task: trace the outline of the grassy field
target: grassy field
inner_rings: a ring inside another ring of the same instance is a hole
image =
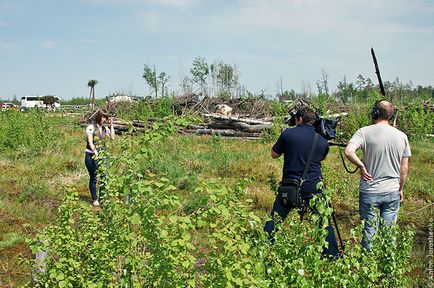
[[[90,196],[87,186],[88,177],[84,162],[85,139],[83,129],[78,126],[75,119],[61,118],[55,122],[54,129],[46,132],[55,134],[49,144],[35,154],[26,146],[0,151],[0,287],[19,287],[30,280],[31,269],[22,263],[22,259],[33,257],[24,239],[33,236],[48,224],[56,221],[59,206],[65,194],[72,190],[78,191],[81,201],[90,205]],[[274,194],[269,184],[280,180],[283,159],[272,160],[270,156],[271,143],[203,136],[172,135],[162,142],[155,142],[155,152],[150,161],[144,164],[149,170],[164,174],[178,189],[176,193],[185,200],[184,210],[194,210],[195,206],[200,205],[200,195],[194,195],[191,191],[203,178],[215,178],[224,183],[234,183],[244,178],[247,183],[246,193],[242,196],[253,200],[253,209],[263,216],[264,223],[274,200]],[[405,191],[406,200],[401,206],[399,223],[404,226],[413,223],[418,231],[412,262],[416,265],[412,272],[415,278],[424,278],[427,263],[423,261],[428,252],[428,228],[433,215],[432,207],[424,208],[434,201],[432,140],[411,142],[413,155],[410,161],[409,176]],[[358,209],[358,174],[350,174],[345,171],[337,148],[333,146],[324,164],[324,177],[327,186],[333,190],[333,203],[344,240],[348,237],[349,230],[359,224]],[[112,152],[115,155],[122,152],[123,146],[131,136],[121,136],[113,143]],[[423,279],[414,283],[423,283]]]

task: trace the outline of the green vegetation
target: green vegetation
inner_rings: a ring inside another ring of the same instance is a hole
[[[73,128],[67,123],[62,123],[62,118],[58,117],[50,117],[43,111],[36,109],[24,114],[11,110],[0,113],[0,123],[4,123],[0,127],[0,151],[13,152],[15,156],[32,155],[37,154],[44,150],[49,150],[56,145],[56,140]],[[69,122],[71,120],[67,119],[65,120]]]
[[[163,123],[156,123],[143,135],[119,137],[109,148],[110,195],[101,209],[91,208],[87,185],[87,174],[83,163],[84,133],[70,118],[39,112],[25,113],[1,112],[0,141],[0,266],[0,286],[22,285],[30,280],[33,252],[49,247],[52,257],[47,261],[46,274],[39,274],[39,280],[50,287],[88,287],[109,286],[208,287],[244,286],[263,287],[315,287],[322,284],[328,287],[395,287],[428,286],[424,273],[427,263],[415,251],[411,252],[414,230],[427,230],[432,213],[429,209],[418,210],[433,202],[434,197],[431,182],[433,164],[432,141],[422,140],[426,123],[432,123],[432,115],[414,107],[421,115],[398,125],[410,125],[413,156],[410,163],[410,172],[405,191],[406,199],[400,212],[400,228],[382,231],[371,254],[363,254],[360,247],[360,224],[357,212],[358,176],[344,172],[337,149],[333,147],[324,165],[325,182],[328,187],[325,200],[333,203],[347,248],[345,257],[336,261],[329,261],[321,256],[325,232],[309,221],[299,222],[296,212],[291,214],[278,234],[276,245],[271,247],[262,229],[274,199],[274,192],[270,188],[281,176],[281,160],[272,160],[268,155],[274,137],[265,142],[228,139],[217,137],[181,136],[174,133],[173,121],[183,122],[171,116]],[[122,112],[125,117],[147,119],[140,112],[146,112],[151,117],[170,115],[171,99],[163,98],[158,114],[152,106],[133,107]],[[367,122],[368,105],[344,118],[343,135],[348,135]],[[332,211],[325,206],[324,199],[318,199],[318,204],[326,217]],[[285,109],[275,103],[276,116]],[[395,238],[397,245],[387,245]],[[30,239],[27,245],[22,241],[25,237]]]
[[[277,235],[276,245],[271,246],[266,235],[262,230],[264,220],[254,212],[253,200],[245,198],[247,180],[232,184],[223,184],[219,178],[202,180],[187,192],[203,197],[196,207],[189,207],[188,212],[183,209],[185,198],[178,195],[180,191],[161,171],[148,172],[144,164],[154,157],[154,144],[163,144],[172,130],[170,126],[157,126],[140,137],[130,141],[130,149],[126,149],[124,142],[120,156],[110,158],[117,173],[111,176],[109,187],[110,194],[103,204],[103,209],[95,214],[89,206],[78,202],[76,193],[69,193],[60,209],[60,223],[46,227],[45,232],[29,243],[33,251],[49,251],[53,256],[46,263],[46,273],[39,275],[39,282],[49,286],[74,287],[120,286],[131,287],[209,287],[246,286],[261,287],[298,286],[315,287],[321,284],[330,287],[342,285],[347,287],[402,286],[411,280],[406,274],[411,268],[407,265],[412,243],[413,230],[409,229],[402,233],[396,227],[384,231],[384,235],[376,240],[376,247],[370,255],[365,255],[357,243],[360,236],[360,229],[351,231],[353,249],[348,249],[346,257],[332,261],[323,257],[322,253],[325,243],[325,221],[318,227],[319,217],[313,217],[314,225],[299,222],[293,217]],[[327,205],[327,200],[316,199],[318,211],[327,219],[332,211]],[[397,245],[391,245],[395,238]]]

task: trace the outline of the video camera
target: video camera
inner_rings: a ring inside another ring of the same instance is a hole
[[[315,121],[313,125],[315,129],[315,131],[326,139],[331,140],[336,138],[336,129],[338,122],[337,120],[327,119],[322,117],[317,113],[315,113]],[[296,116],[298,111],[297,109],[293,109],[289,112],[290,118],[288,122],[290,126],[295,126],[296,124]]]

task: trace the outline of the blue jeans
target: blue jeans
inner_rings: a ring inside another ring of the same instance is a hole
[[[97,192],[97,185],[98,165],[98,161],[93,158],[93,154],[91,153],[87,153],[86,151],[85,156],[85,164],[89,174],[89,188],[91,195],[93,201],[94,201],[98,199]],[[100,191],[100,198],[101,198],[106,186],[108,182],[108,176],[106,172],[105,172],[103,176],[103,180],[101,184]],[[106,168],[108,167],[107,159],[105,157],[103,161],[104,161]]]
[[[276,216],[277,213],[283,222],[291,210],[295,208],[289,205],[285,205],[283,202],[281,192],[279,192],[276,198],[270,215],[272,219],[266,222],[264,227],[264,231],[268,233],[272,243],[274,243],[274,235]],[[326,228],[328,232],[326,239],[329,245],[324,251],[328,255],[337,258],[339,254],[338,244],[337,243],[336,238],[333,227],[329,224]],[[303,197],[304,202],[309,206],[313,213],[318,213],[314,207],[310,207],[309,204],[311,197]]]
[[[391,225],[396,223],[399,209],[400,207],[400,195],[398,191],[394,192],[372,193],[359,193],[359,211],[361,220],[365,220],[361,245],[367,249],[371,249],[372,245],[371,241],[376,232],[377,227],[384,222],[384,225]],[[378,217],[377,210],[379,208],[380,216],[383,220],[381,223]]]

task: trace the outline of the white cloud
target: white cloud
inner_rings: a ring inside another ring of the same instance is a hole
[[[12,42],[6,42],[0,41],[0,50],[13,50],[17,48],[17,44]]]
[[[211,15],[219,27],[224,27],[229,31],[237,32],[247,30],[254,30],[265,31],[269,29],[276,29],[280,31],[306,33],[341,33],[346,31],[350,34],[372,32],[383,29],[401,31],[404,24],[407,30],[417,30],[421,27],[414,21],[409,21],[408,17],[431,19],[433,15],[434,5],[423,0],[408,1],[400,0],[389,0],[379,1],[375,0],[355,1],[333,0],[295,0],[291,1],[283,0],[240,0],[232,5],[222,13]],[[428,20],[430,24],[433,28],[433,20]]]
[[[48,49],[54,49],[58,48],[58,43],[54,41],[43,41],[42,43],[42,47]]]
[[[344,1],[299,0],[293,1],[273,0],[271,1],[258,0],[254,1],[246,1],[240,2],[239,9],[232,19],[245,25],[252,25],[259,28],[264,27],[278,29],[285,29],[307,31],[314,31],[323,30],[335,26],[336,20],[340,13],[339,7],[344,5]]]

